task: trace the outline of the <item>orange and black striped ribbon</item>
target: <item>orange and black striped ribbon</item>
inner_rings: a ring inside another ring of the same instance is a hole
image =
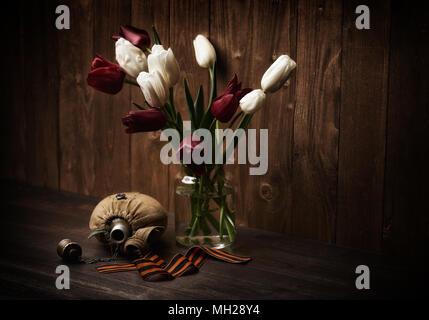
[[[239,256],[226,251],[198,246],[189,249],[185,255],[179,253],[167,264],[158,255],[151,252],[142,258],[136,259],[129,264],[117,265],[106,265],[97,267],[97,270],[101,273],[110,273],[137,270],[145,281],[152,278],[171,279],[169,280],[191,273],[197,272],[209,256],[230,263],[245,263],[251,260],[251,257]]]

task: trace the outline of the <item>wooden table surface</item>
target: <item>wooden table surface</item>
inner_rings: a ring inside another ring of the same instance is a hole
[[[96,265],[84,264],[70,265],[70,290],[59,290],[55,288],[56,267],[63,263],[56,253],[56,246],[59,240],[69,237],[83,246],[83,257],[107,257],[106,249],[94,239],[86,239],[89,233],[88,224],[90,214],[99,199],[89,198],[83,196],[17,185],[1,184],[3,195],[6,199],[6,207],[2,210],[1,231],[2,252],[0,256],[0,298],[9,299],[378,299],[404,297],[416,297],[426,280],[423,276],[424,266],[420,263],[418,268],[409,264],[405,260],[328,244],[250,228],[239,227],[237,241],[232,250],[238,254],[251,256],[255,259],[246,265],[234,265],[210,259],[203,266],[198,273],[170,281],[152,282],[143,281],[135,271],[112,274],[99,274],[95,269]],[[167,260],[177,253],[186,250],[175,245],[173,220],[171,216],[168,229],[160,244],[154,250]],[[367,265],[370,269],[370,290],[357,290],[355,286],[355,268],[359,265]]]

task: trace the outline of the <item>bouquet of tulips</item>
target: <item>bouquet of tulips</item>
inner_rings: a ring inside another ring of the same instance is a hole
[[[269,68],[262,77],[260,89],[243,88],[236,75],[232,79],[218,96],[216,85],[216,53],[213,46],[205,36],[197,35],[193,42],[196,60],[199,66],[209,70],[211,85],[207,107],[204,102],[204,91],[201,85],[194,99],[184,78],[184,87],[191,126],[190,132],[184,131],[181,113],[176,110],[173,98],[173,89],[180,77],[180,68],[171,48],[164,49],[154,26],[152,30],[155,44],[150,48],[151,41],[148,32],[131,26],[121,26],[119,36],[112,36],[115,41],[116,64],[97,54],[92,63],[91,69],[86,82],[92,87],[107,94],[117,94],[122,88],[124,83],[141,87],[146,105],[133,104],[137,110],[130,111],[122,120],[128,134],[132,133],[162,130],[170,128],[177,130],[180,140],[175,152],[192,184],[194,191],[189,199],[191,215],[189,222],[184,231],[187,244],[199,243],[196,237],[201,234],[206,238],[215,230],[220,238],[227,236],[229,242],[233,243],[235,236],[235,212],[227,205],[225,188],[227,188],[223,164],[186,162],[182,160],[199,149],[205,143],[194,133],[199,129],[206,129],[212,132],[220,128],[220,122],[229,128],[246,129],[254,113],[264,105],[267,93],[273,93],[282,87],[297,64],[286,55],[281,55]],[[223,141],[216,141],[215,145],[223,144]],[[218,211],[218,219],[212,214]],[[233,149],[237,142],[233,141]]]

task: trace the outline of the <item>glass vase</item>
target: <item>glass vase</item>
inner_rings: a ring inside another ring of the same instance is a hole
[[[235,223],[235,213],[233,209],[233,189],[229,182],[223,179],[216,179],[215,183],[208,176],[197,177],[185,176],[181,179],[177,180],[175,188],[175,222],[176,242],[181,245],[188,247],[198,245],[219,249],[230,246],[234,242],[236,234]]]

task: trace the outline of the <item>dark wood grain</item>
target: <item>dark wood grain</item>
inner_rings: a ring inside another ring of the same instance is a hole
[[[10,214],[2,219],[5,232],[0,233],[3,251],[0,260],[0,297],[8,299],[169,299],[374,299],[415,296],[419,288],[415,282],[424,269],[425,264],[416,269],[385,256],[364,252],[251,228],[239,228],[239,238],[232,250],[239,254],[252,256],[254,260],[245,265],[235,265],[213,260],[207,261],[198,273],[170,281],[154,282],[143,281],[136,271],[104,275],[97,272],[94,265],[84,264],[70,265],[71,290],[56,290],[55,285],[55,267],[64,263],[56,254],[55,248],[58,241],[64,238],[70,238],[82,245],[84,258],[107,257],[109,252],[95,239],[87,239],[89,215],[99,199],[1,183],[2,191],[7,197],[6,209]],[[169,226],[161,242],[152,249],[168,260],[176,253],[186,251],[174,245],[174,229],[171,218]],[[371,290],[361,291],[355,289],[355,267],[361,263],[371,267]]]
[[[90,69],[91,62],[94,56],[93,36],[94,24],[94,1],[65,1],[64,4],[69,6],[71,15],[71,29],[66,31],[58,31],[59,53],[61,57],[59,67],[60,71],[59,94],[59,118],[60,124],[59,139],[61,152],[60,157],[60,188],[64,190],[91,194],[95,187],[95,150],[92,137],[94,133],[93,125],[95,113],[92,105],[95,93],[93,89],[86,85],[86,77]]]
[[[88,138],[92,140],[92,148],[94,155],[94,162],[93,181],[91,195],[104,196],[108,194],[130,190],[130,162],[130,138],[125,132],[121,119],[130,109],[130,86],[124,83],[123,90],[114,96],[93,90],[93,101],[86,111],[91,115],[84,125],[94,130]],[[115,43],[110,36],[118,34],[120,25],[129,24],[131,4],[131,0],[95,0],[94,7],[93,54],[100,53],[110,60],[115,62]]]
[[[429,177],[427,168],[429,152],[428,144],[429,106],[427,73],[429,69],[428,57],[429,49],[427,42],[428,35],[429,7],[426,2],[410,7],[405,7],[401,2],[392,2],[392,10],[389,79],[386,160],[384,213],[383,228],[383,246],[385,250],[395,253],[404,253],[410,256],[420,257],[429,251],[429,210],[426,192],[426,185]],[[402,12],[407,12],[408,19],[403,19]]]
[[[354,26],[357,15],[353,13],[360,1],[347,1],[344,11],[342,69],[341,82],[340,147],[339,152],[338,187],[337,243],[362,248],[380,250],[382,224],[386,126],[387,89],[389,42],[390,5],[388,1],[374,1],[369,4],[371,12],[371,30],[359,30]]]
[[[113,33],[117,33],[119,24],[129,21],[130,8],[126,1],[79,1],[71,1],[69,5],[72,19],[71,23],[72,27],[67,31],[58,31],[61,60],[60,102],[59,106],[60,114],[61,182],[61,189],[95,195],[104,195],[108,193],[129,189],[129,137],[124,134],[120,118],[128,111],[129,95],[129,90],[126,86],[123,91],[115,96],[105,95],[89,87],[86,82],[92,59],[97,51],[114,62],[114,43],[110,38]]]
[[[174,95],[175,109],[181,113],[183,120],[190,120],[189,116],[186,101],[183,83],[185,76],[193,99],[195,99],[200,85],[204,86],[206,98],[208,96],[209,88],[209,75],[208,70],[201,68],[196,62],[193,44],[193,40],[199,33],[209,37],[209,2],[201,0],[179,1],[170,1],[170,45],[177,59],[181,69],[181,75],[178,83],[175,88]],[[184,174],[180,165],[175,165],[171,164],[169,167],[169,209],[174,211],[175,199],[174,185],[182,178]],[[178,215],[187,213],[177,212]]]
[[[54,35],[57,31],[51,21],[54,21],[55,1],[46,1],[41,4],[32,1],[25,9],[31,13],[23,22],[24,26],[24,34],[23,51],[27,53],[24,60],[24,72],[21,76],[25,78],[25,83],[23,92],[24,98],[22,108],[25,112],[25,165],[26,181],[30,184],[58,188],[59,181],[58,162],[58,80],[58,47]]]
[[[243,1],[239,7],[235,1],[216,1],[211,5],[210,38],[215,45],[218,61],[218,92],[222,91],[230,79],[237,74],[244,87],[259,88],[261,79],[265,71],[278,56],[286,53],[295,58],[296,54],[296,25],[294,1],[269,1],[265,2]],[[294,79],[290,88],[284,87],[279,92],[267,96],[266,106],[253,116],[250,128],[269,128],[269,168],[267,174],[260,176],[249,176],[249,165],[228,165],[227,169],[231,180],[236,186],[234,197],[236,201],[237,221],[241,224],[283,232],[291,229],[291,210],[292,200],[290,179],[291,173],[293,129],[293,109]],[[249,50],[250,46],[256,50]]]
[[[337,181],[338,149],[338,128],[340,100],[341,50],[342,18],[342,5],[340,1],[300,1],[298,5],[297,78],[295,118],[294,117],[293,176],[292,184],[293,192],[293,233],[299,235],[331,242],[335,242],[335,232]]]
[[[148,194],[158,199],[163,206],[167,208],[169,204],[169,197],[171,185],[169,178],[169,168],[160,162],[160,151],[165,142],[160,142],[160,132],[155,132],[135,134],[131,136],[131,189]],[[169,2],[149,1],[137,1],[133,0],[132,3],[131,17],[132,25],[148,31],[153,39],[151,30],[154,25],[166,50],[170,44],[169,36],[170,32],[169,15]],[[134,87],[132,89],[131,99],[139,104],[144,105],[144,97],[140,88]],[[128,101],[129,109],[134,108]]]

